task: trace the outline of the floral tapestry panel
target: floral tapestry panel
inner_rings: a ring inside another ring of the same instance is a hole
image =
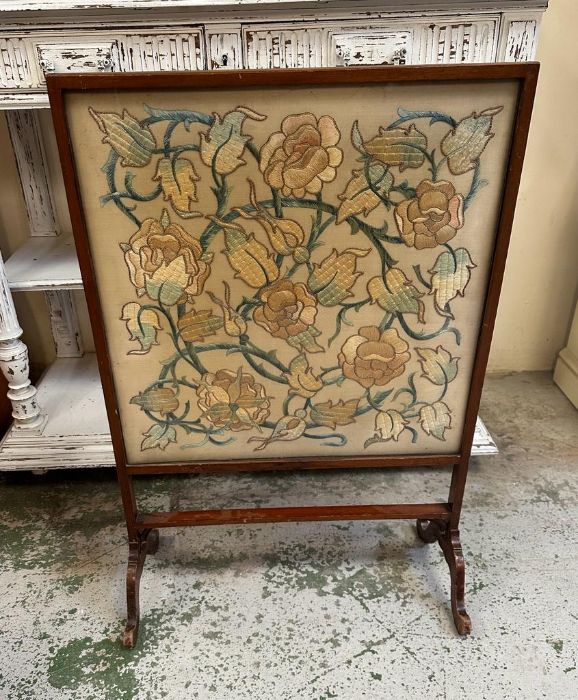
[[[72,93],[66,97],[67,114],[127,456],[128,464],[258,458],[458,453],[493,251],[516,109],[518,84],[514,81],[473,81],[231,90],[190,90]]]

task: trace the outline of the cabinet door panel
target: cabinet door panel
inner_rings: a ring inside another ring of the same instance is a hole
[[[116,60],[121,71],[159,71],[182,70],[202,70],[205,66],[205,62],[202,32],[198,29],[179,34],[167,34],[145,35],[137,34],[120,37],[118,41],[118,50]]]
[[[275,68],[296,68],[317,67],[325,65],[323,48],[326,38],[326,33],[323,29],[305,27],[297,29],[276,28],[247,28],[244,34],[247,67],[256,69]]]

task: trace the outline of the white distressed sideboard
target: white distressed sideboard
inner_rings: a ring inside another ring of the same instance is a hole
[[[5,263],[0,256],[0,366],[8,381],[14,423],[0,445],[0,470],[112,466],[114,461],[95,356],[84,352],[72,291],[83,287],[70,231],[59,231],[38,111],[49,108],[44,75],[61,71],[151,71],[302,67],[369,64],[413,64],[524,61],[534,59],[540,21],[548,0],[355,0],[336,2],[329,0],[153,0],[0,0],[0,108],[5,111],[29,219],[30,237]],[[29,381],[28,354],[11,295],[22,290],[44,292],[48,304],[57,357],[36,388]],[[473,454],[497,451],[482,423],[478,421]]]

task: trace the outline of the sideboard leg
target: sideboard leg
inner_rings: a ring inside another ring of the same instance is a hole
[[[7,395],[12,405],[12,413],[15,428],[40,430],[44,423],[45,417],[41,415],[36,396],[38,391],[31,383],[29,377],[29,367],[28,350],[26,345],[19,339],[23,332],[18,322],[12,297],[7,280],[2,256],[0,254],[0,368],[8,383],[8,390]]]
[[[127,621],[123,636],[123,645],[128,648],[133,648],[137,640],[140,618],[140,607],[139,603],[140,581],[145,560],[147,554],[154,554],[158,550],[159,538],[158,530],[144,530],[139,532],[137,538],[129,540],[129,555],[126,580],[127,604]]]
[[[471,620],[466,611],[464,598],[465,594],[465,563],[458,530],[449,528],[447,523],[439,521],[431,521],[417,520],[417,534],[425,543],[431,543],[437,540],[442,550],[450,571],[451,585],[451,603],[453,619],[459,635],[468,635],[472,628]]]

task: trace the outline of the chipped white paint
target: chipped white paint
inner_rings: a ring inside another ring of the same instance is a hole
[[[437,22],[421,26],[419,39],[416,43],[416,50],[412,62],[429,64],[434,63],[468,63],[491,62],[496,61],[497,28],[500,19],[496,16],[461,23],[453,22]]]
[[[44,291],[56,289],[83,289],[82,280],[74,243],[71,236],[63,234],[59,236],[47,237],[32,237],[17,250],[5,263],[5,267],[9,285],[12,291]]]
[[[208,68],[213,70],[218,69],[236,69],[244,67],[241,33],[241,25],[232,26],[207,27],[206,33],[207,39]]]
[[[78,319],[73,297],[69,291],[63,290],[52,290],[44,292],[48,304],[52,331],[57,356],[65,358],[80,357],[84,354]]]
[[[548,0],[380,0],[351,3],[344,0],[299,0],[298,18],[293,0],[110,0],[4,0],[0,4],[0,109],[9,109],[9,125],[33,236],[8,262],[7,271],[12,289],[46,290],[58,356],[81,356],[82,347],[73,300],[67,290],[82,287],[73,245],[66,238],[40,239],[57,233],[39,123],[32,109],[47,106],[45,73],[65,71],[154,71],[218,69],[306,67],[344,65],[488,62],[499,60],[528,60],[534,56],[539,22]],[[40,469],[62,466],[92,466],[113,463],[101,391],[93,357],[56,361],[39,388],[49,419],[41,435],[13,428],[0,448],[0,467]],[[19,373],[10,391],[18,427],[41,424],[34,388],[28,381],[28,363],[3,266],[0,261],[0,364],[4,373]],[[496,450],[488,433],[477,430],[474,451]],[[112,26],[108,10],[119,7]],[[63,394],[72,396],[74,407],[61,399]]]
[[[101,42],[72,42],[40,43],[36,45],[36,49],[38,57],[38,63],[44,75],[48,73],[83,72],[110,72],[113,66],[112,57],[112,52],[115,42],[109,41]]]
[[[261,27],[250,27],[245,29],[244,38],[246,61],[247,68],[257,69],[278,68],[305,68],[318,65],[324,65],[323,57],[326,38],[326,30],[318,26],[297,27],[289,25],[279,27],[270,25]]]
[[[33,82],[27,52],[27,47],[24,40],[17,38],[0,38],[0,86],[3,88],[14,88],[19,89],[33,87]]]
[[[327,64],[332,66],[375,65],[402,65],[408,62],[408,56],[411,57],[412,43],[412,31],[367,30],[358,33],[349,32],[331,33],[329,37],[328,59]]]
[[[1,11],[19,13],[63,10],[67,12],[81,11],[90,8],[100,9],[104,12],[114,8],[130,11],[141,9],[148,10],[186,9],[219,7],[236,8],[251,7],[257,5],[270,8],[277,8],[299,4],[310,11],[322,4],[319,0],[104,0],[30,0],[2,0]],[[406,12],[419,11],[466,11],[476,9],[493,9],[506,7],[523,11],[527,9],[538,9],[545,10],[549,0],[379,0],[362,3],[367,8],[379,6],[390,11]],[[351,10],[351,0],[334,0],[333,5]]]
[[[14,305],[5,274],[3,262],[0,254],[0,368],[6,379],[9,387],[7,395],[12,405],[12,415],[14,419],[13,430],[28,429],[36,429],[42,425],[44,419],[40,414],[40,410],[36,399],[37,391],[29,379],[29,372],[28,351],[26,345],[19,339],[23,332],[18,322]]]
[[[27,212],[31,236],[56,236],[57,232],[54,211],[53,200],[47,175],[46,158],[43,146],[38,114],[30,110],[15,110],[7,113],[7,121],[13,149],[16,161]]]
[[[167,71],[174,70],[186,71],[203,69],[205,64],[205,53],[203,47],[202,31],[197,30],[181,34],[132,34],[120,37],[114,47],[114,70],[124,71]]]
[[[519,62],[533,60],[536,55],[538,36],[538,30],[541,17],[540,13],[528,13],[524,18],[510,13],[504,13],[502,20],[502,30],[500,39],[499,56],[499,60]]]
[[[63,253],[68,253],[68,259],[78,268],[74,249],[69,239],[59,243],[50,184],[47,178],[47,167],[38,114],[29,110],[8,112],[8,125],[29,220],[31,240],[25,251],[33,253],[23,257],[22,251],[17,251],[15,264],[9,264],[6,272],[11,288],[39,289],[40,285],[31,285],[34,275],[30,267],[51,267],[48,277],[61,271]],[[46,296],[50,314],[51,324],[57,355],[66,357],[83,355],[78,321],[70,292],[62,291],[47,292]],[[24,287],[12,286],[9,271],[15,272]],[[34,245],[34,238],[45,239],[44,243]],[[28,281],[21,279],[25,276],[31,277]],[[58,254],[51,256],[51,251]]]

